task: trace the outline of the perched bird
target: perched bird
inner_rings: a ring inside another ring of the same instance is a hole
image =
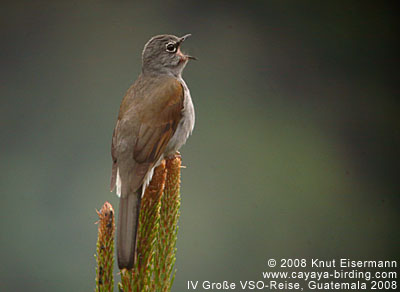
[[[117,121],[113,133],[111,150],[112,162],[111,191],[116,187],[117,194],[120,198],[117,238],[118,265],[120,269],[131,269],[135,261],[136,238],[141,198],[152,177],[154,168],[160,164],[163,159],[173,155],[186,141],[193,129],[195,120],[194,109],[189,90],[181,75],[189,59],[196,59],[184,53],[180,50],[181,45],[190,34],[180,37],[172,35],[160,35],[152,37],[145,45],[142,55],[142,72],[126,93],[121,104]]]

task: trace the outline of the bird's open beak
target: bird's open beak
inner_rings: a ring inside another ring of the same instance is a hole
[[[185,35],[180,38],[179,39],[179,45],[183,42],[189,37],[191,36],[191,34],[187,34]],[[187,55],[186,54],[184,55],[187,59],[196,60],[197,60],[197,58],[193,56]]]
[[[187,38],[191,36],[191,34],[187,34],[183,36],[179,39],[179,43],[180,43],[184,42]]]

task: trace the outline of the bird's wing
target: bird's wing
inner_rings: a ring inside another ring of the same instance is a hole
[[[182,117],[182,112],[184,104],[184,91],[181,83],[174,78],[168,78],[161,81],[143,103],[147,110],[143,110],[139,112],[141,123],[134,147],[133,152],[133,157],[137,164],[134,177],[131,181],[131,187],[134,189],[143,184],[144,177],[147,173],[159,160],[172,136],[173,136]]]
[[[182,85],[177,79],[170,77],[166,77],[150,82],[149,86],[145,88],[146,96],[141,89],[137,90],[131,104],[130,110],[126,110],[120,117],[114,130],[111,153],[113,160],[113,166],[111,182],[111,190],[115,186],[118,164],[118,146],[120,143],[118,133],[126,130],[125,125],[131,117],[126,115],[136,116],[138,128],[134,129],[135,133],[132,133],[136,138],[133,143],[132,154],[135,161],[130,178],[130,187],[135,190],[141,186],[147,173],[159,160],[171,138],[174,134],[182,117],[182,112],[184,105],[184,90]]]
[[[177,81],[173,83],[166,84],[164,92],[159,92],[160,95],[156,101],[157,105],[153,113],[148,113],[142,116],[141,124],[134,149],[133,157],[138,163],[149,162],[153,163],[157,162],[169,141],[175,132],[179,122],[182,117],[183,102],[184,98],[182,85]]]
[[[130,107],[132,103],[134,106],[135,97],[134,90],[135,92],[136,81],[127,91],[121,103],[118,118],[115,127],[113,131],[111,148],[112,164],[112,171],[110,187],[111,192],[113,191],[116,183],[118,166],[117,161],[118,153],[118,137],[120,133],[121,120],[124,115]]]
[[[141,117],[141,124],[134,148],[133,158],[139,163],[156,163],[159,159],[164,150],[177,128],[178,124],[182,117],[182,113],[184,98],[184,91],[180,82],[174,78],[168,78],[160,84],[151,96],[146,101],[146,107],[152,110],[142,111]]]

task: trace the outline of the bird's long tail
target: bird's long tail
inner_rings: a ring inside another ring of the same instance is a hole
[[[135,193],[131,193],[124,197],[122,195],[120,199],[119,212],[118,226],[117,233],[117,245],[118,263],[119,269],[132,269],[134,265],[135,259],[136,241],[139,218],[140,206],[141,200],[142,188],[139,188]]]

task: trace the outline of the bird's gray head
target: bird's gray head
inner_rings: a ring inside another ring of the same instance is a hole
[[[190,34],[181,37],[177,37],[173,35],[160,35],[152,37],[145,45],[142,55],[142,72],[145,74],[167,74],[179,77],[181,74],[189,59],[196,59],[193,57],[185,54],[181,52],[180,47],[186,38],[190,36]]]

